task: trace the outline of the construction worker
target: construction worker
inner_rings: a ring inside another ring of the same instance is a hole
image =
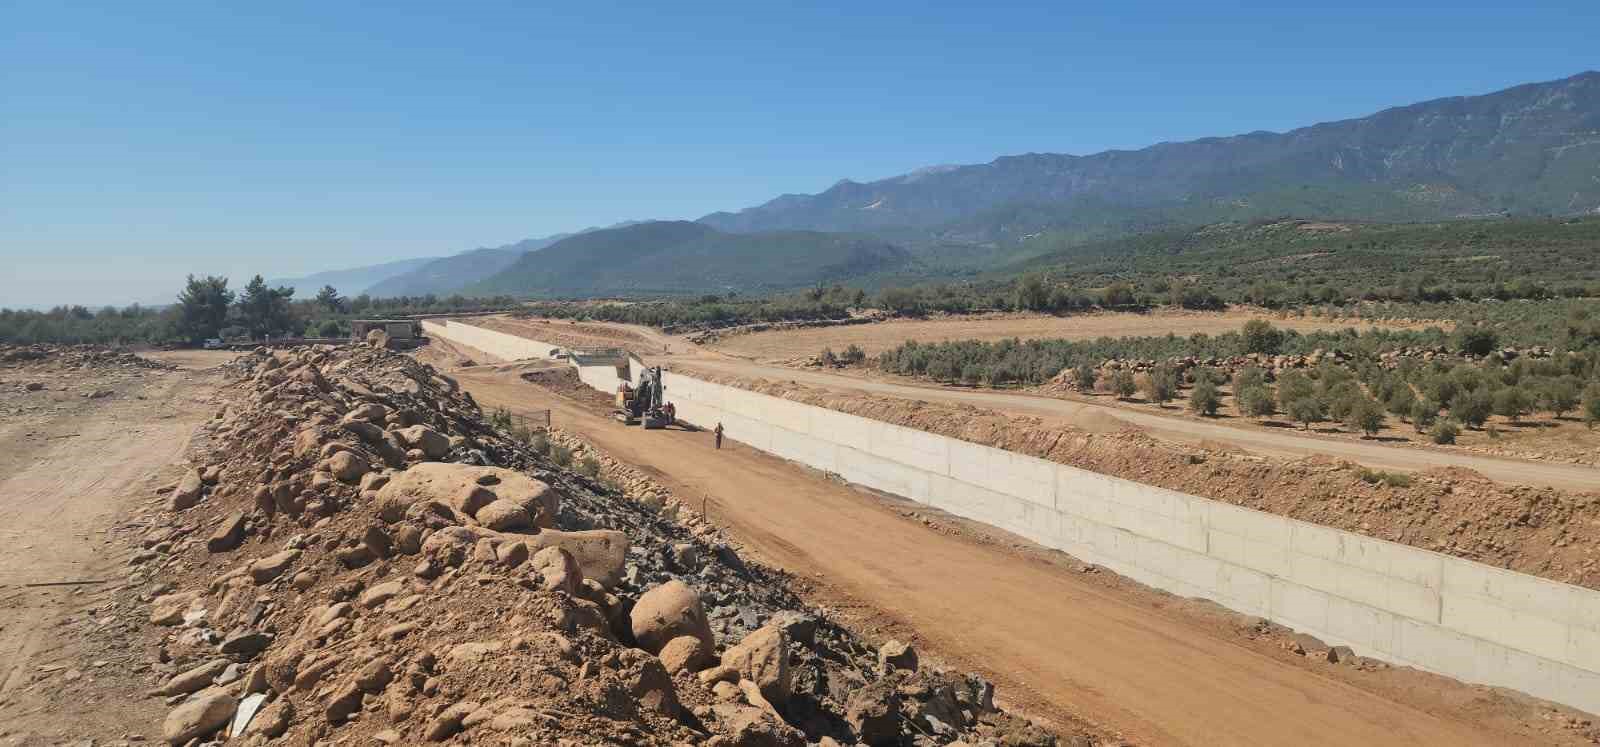
[[[714,430],[715,448],[720,450],[723,440],[724,428],[719,420]]]

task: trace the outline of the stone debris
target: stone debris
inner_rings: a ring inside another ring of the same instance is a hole
[[[804,745],[808,744],[1051,745],[1058,737],[994,707],[991,685],[977,677],[917,664],[914,651],[867,643],[800,599],[786,575],[743,558],[717,530],[659,486],[616,482],[620,464],[593,478],[557,466],[538,450],[490,424],[468,393],[430,367],[377,345],[252,352],[228,365],[230,402],[197,437],[205,453],[142,522],[144,560],[128,568],[130,583],[150,587],[148,616],[163,634],[148,689],[175,702],[161,732],[169,744],[384,743]],[[1099,740],[1093,727],[1057,725],[1068,736]]]

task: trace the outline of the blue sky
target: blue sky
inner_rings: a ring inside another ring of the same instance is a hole
[[[0,0],[0,258],[0,307],[75,301],[96,304],[168,297],[186,273],[283,276],[456,251],[627,219],[684,218],[757,204],[783,192],[818,192],[841,178],[872,180],[931,164],[983,162],[1004,154],[1034,151],[1082,153],[1262,129],[1281,130],[1441,96],[1482,93],[1600,67],[1600,4],[1592,0],[1507,5],[1356,3],[1296,8],[1277,3],[956,4],[886,1],[783,8],[777,4],[439,3],[89,3]]]

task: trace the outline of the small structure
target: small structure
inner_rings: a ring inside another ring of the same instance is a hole
[[[359,342],[366,340],[369,332],[374,329],[382,329],[390,339],[408,345],[415,339],[416,335],[413,322],[408,320],[353,320],[351,324],[352,333],[351,340]]]

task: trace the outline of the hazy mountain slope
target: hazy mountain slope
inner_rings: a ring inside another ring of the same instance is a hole
[[[526,252],[544,248],[571,234],[560,234],[542,239],[531,239],[500,247],[479,248],[448,257],[436,258],[408,272],[385,280],[371,287],[367,292],[375,297],[419,296],[429,294],[446,295],[493,275],[514,263]]]
[[[406,274],[437,259],[429,257],[395,261],[381,264],[330,271],[321,272],[296,278],[269,280],[268,284],[273,287],[286,286],[295,288],[295,298],[313,297],[325,284],[333,286],[346,296],[358,295],[369,288],[390,278]],[[243,281],[236,284],[242,286]]]
[[[700,221],[725,231],[810,230],[851,231],[917,227],[988,240],[1048,225],[1077,225],[1093,207],[1095,221],[1117,220],[1119,215],[1158,208],[1190,213],[1203,219],[1263,202],[1321,210],[1321,217],[1378,218],[1442,218],[1498,212],[1573,213],[1600,210],[1600,73],[1590,71],[1564,80],[1524,85],[1483,96],[1447,98],[1389,109],[1367,117],[1314,125],[1284,133],[1260,132],[1083,156],[1041,153],[1001,157],[987,164],[935,168],[870,183],[844,181],[817,195],[784,195],[765,204],[733,213],[712,213]],[[1303,205],[1295,193],[1306,188],[1318,191],[1318,204]]]
[[[914,263],[907,251],[880,239],[799,231],[731,235],[698,223],[683,221],[656,221],[572,236],[537,252],[526,254],[498,274],[470,287],[477,294],[512,294],[537,296],[741,290],[754,291],[801,287],[815,283],[849,280],[876,273],[897,271]]]
[[[492,276],[512,265],[525,253],[540,250],[569,237],[608,229],[635,225],[644,221],[624,221],[604,228],[591,227],[570,233],[561,233],[539,238],[527,239],[508,245],[475,249],[448,257],[438,258],[407,273],[393,277],[372,287],[368,292],[375,297],[413,296],[430,294],[443,295],[451,294]]]

